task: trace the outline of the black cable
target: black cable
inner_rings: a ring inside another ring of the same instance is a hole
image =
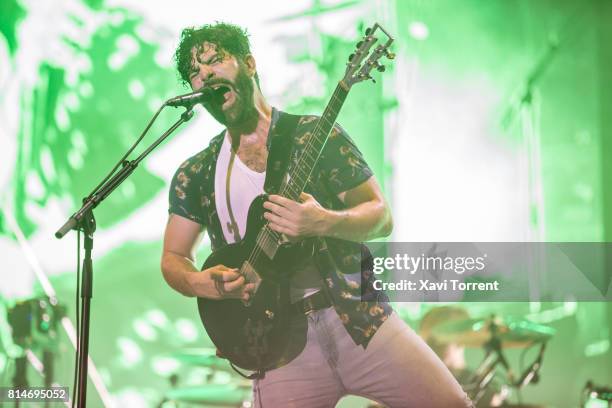
[[[80,289],[80,240],[80,229],[77,229],[77,254],[76,285],[75,318],[76,330],[75,359],[75,365],[73,381],[72,400],[72,408],[75,408],[77,382],[79,365],[78,363],[79,359],[79,351],[80,329],[80,309],[79,305]]]

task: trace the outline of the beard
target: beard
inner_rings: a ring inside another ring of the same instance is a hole
[[[213,80],[206,86],[211,86],[219,84],[224,85],[228,85],[233,90],[234,96],[234,100],[230,106],[224,111],[222,107],[225,101],[223,88],[217,91],[212,99],[203,105],[213,117],[220,123],[226,126],[231,135],[249,134],[255,130],[259,116],[254,103],[254,88],[252,80],[247,74],[245,65],[240,64],[237,75],[234,81],[224,80],[226,79]]]

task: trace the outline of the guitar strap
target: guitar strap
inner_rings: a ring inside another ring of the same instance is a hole
[[[227,170],[226,177],[225,194],[226,206],[230,220],[227,223],[228,230],[232,233],[234,238],[234,242],[239,242],[241,239],[239,232],[239,228],[233,212],[230,198],[231,194],[231,189],[230,185],[231,181],[231,177],[236,154],[235,150],[232,147],[228,165]]]
[[[295,139],[294,134],[301,116],[280,112],[280,116],[274,125],[267,141],[268,152],[268,158],[266,168],[266,176],[264,184],[264,190],[266,194],[277,194],[280,190],[290,164]],[[232,365],[233,369],[242,376],[249,379],[260,379],[265,376],[265,372],[276,367],[261,367],[249,376],[242,372]],[[285,299],[289,302],[289,280],[282,280],[279,284],[281,288],[281,298]],[[283,317],[285,330],[289,330],[289,313]],[[301,342],[297,342],[290,340],[289,345],[301,344]],[[303,344],[300,350],[303,349]]]
[[[279,112],[280,116],[273,128],[267,142],[269,151],[266,172],[266,178],[264,184],[264,191],[268,194],[274,194],[278,193],[286,175],[294,145],[294,134],[299,120],[301,116],[289,114],[284,112]]]

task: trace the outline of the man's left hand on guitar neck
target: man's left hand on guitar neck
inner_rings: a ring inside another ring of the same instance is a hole
[[[291,241],[298,241],[307,237],[323,235],[327,224],[327,212],[312,195],[303,192],[300,196],[300,203],[278,195],[269,195],[269,200],[263,204],[264,208],[268,210],[264,215],[271,229],[275,231],[283,234]]]
[[[348,208],[341,210],[332,210],[322,207],[312,195],[303,192],[300,197],[301,202],[297,202],[278,195],[269,195],[269,201],[264,203],[264,208],[268,210],[264,215],[271,229],[284,235],[291,241],[298,241],[305,238],[315,236],[327,236],[360,242],[389,235],[392,229],[392,221],[390,211],[378,184],[372,177],[359,185],[337,196],[345,203]]]

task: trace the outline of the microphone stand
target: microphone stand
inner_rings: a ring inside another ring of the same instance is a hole
[[[82,230],[84,234],[84,242],[85,256],[83,262],[81,305],[82,314],[77,352],[78,356],[76,398],[78,408],[86,407],[87,378],[90,316],[90,306],[92,295],[92,287],[93,273],[91,253],[93,246],[93,235],[96,229],[96,222],[94,217],[93,210],[124,181],[129,177],[143,159],[181,125],[193,117],[193,105],[189,105],[176,122],[151,145],[135,159],[131,161],[123,160],[121,169],[91,194],[83,200],[83,204],[80,210],[73,214],[55,234],[58,239],[62,238],[69,230]],[[151,122],[145,131],[150,128]]]

